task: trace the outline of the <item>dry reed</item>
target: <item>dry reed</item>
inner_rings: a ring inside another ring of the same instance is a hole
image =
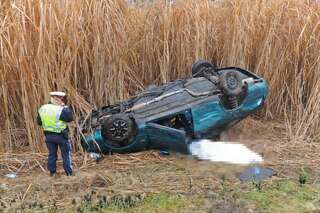
[[[286,123],[289,137],[294,140],[312,139],[319,136],[320,112],[320,26],[320,5],[313,1],[293,0],[235,0],[214,2],[203,0],[178,1],[171,3],[164,1],[138,6],[129,5],[123,0],[62,0],[56,1],[18,0],[14,1],[4,0],[0,4],[0,152],[11,152],[23,147],[25,151],[37,152],[43,150],[43,136],[35,121],[37,108],[47,100],[48,91],[62,88],[68,92],[69,103],[77,116],[88,113],[94,107],[111,103],[128,98],[136,90],[140,90],[149,84],[157,84],[190,75],[190,67],[194,61],[200,58],[211,59],[220,66],[240,66],[257,72],[268,80],[271,91],[265,111],[266,118],[281,120]]]

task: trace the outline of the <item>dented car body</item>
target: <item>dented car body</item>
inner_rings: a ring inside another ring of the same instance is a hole
[[[79,132],[83,148],[90,152],[108,153],[112,152],[121,153],[133,152],[148,149],[172,150],[183,153],[189,153],[188,145],[193,139],[206,138],[218,139],[221,132],[248,116],[264,105],[268,92],[268,87],[265,80],[251,72],[237,67],[216,68],[213,64],[208,61],[200,60],[192,66],[192,77],[173,81],[160,86],[151,86],[131,99],[111,106],[105,106],[94,111],[88,117],[81,119],[79,126]]]

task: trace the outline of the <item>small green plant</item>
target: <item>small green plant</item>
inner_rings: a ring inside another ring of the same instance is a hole
[[[222,174],[221,177],[221,184],[224,188],[225,184],[226,178],[225,174]]]
[[[262,181],[260,180],[254,180],[254,178],[252,182],[255,187],[258,191],[261,191],[262,189]]]
[[[139,194],[137,195],[116,195],[108,199],[105,195],[98,195],[97,198],[97,202],[91,195],[96,193],[92,193],[90,194],[86,194],[82,199],[82,201],[79,207],[78,207],[76,211],[80,213],[81,212],[101,212],[102,210],[109,209],[114,211],[116,210],[120,210],[127,209],[135,207],[143,202],[144,196]],[[74,199],[73,205],[76,205],[76,201]]]
[[[304,170],[303,168],[302,170],[299,174],[299,183],[301,187],[302,185],[306,184],[306,183],[308,179],[308,175]]]
[[[127,208],[131,208],[137,205],[142,200],[140,195],[133,195],[129,196],[116,196],[112,197],[110,201],[109,206],[115,206],[122,209]]]
[[[226,178],[225,174],[223,174],[219,177],[221,178],[220,183],[222,188],[223,189],[219,192],[221,196],[223,196],[227,193]]]
[[[55,206],[51,206],[48,210],[47,212],[49,213],[53,213],[57,212],[57,207]]]

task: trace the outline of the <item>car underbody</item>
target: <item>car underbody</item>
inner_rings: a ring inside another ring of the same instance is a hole
[[[188,153],[188,144],[192,139],[205,138],[209,138],[218,139],[221,132],[225,129],[235,124],[262,106],[267,95],[268,90],[266,82],[261,78],[246,70],[235,67],[217,68],[208,61],[201,60],[194,64],[192,71],[192,78],[180,79],[158,86],[152,85],[129,100],[110,106],[104,106],[94,111],[88,116],[79,122],[79,132],[83,146],[86,150],[105,153],[112,152],[132,152],[150,148],[172,150],[185,153]]]

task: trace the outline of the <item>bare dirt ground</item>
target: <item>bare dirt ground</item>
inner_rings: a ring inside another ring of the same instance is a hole
[[[81,207],[89,202],[95,205],[106,203],[115,203],[127,212],[138,203],[151,195],[159,194],[183,196],[188,204],[186,208],[178,207],[180,212],[248,212],[260,212],[259,206],[254,203],[239,201],[231,196],[237,196],[248,189],[248,185],[244,185],[237,179],[237,175],[246,169],[246,166],[240,166],[221,164],[197,160],[190,156],[171,153],[167,156],[161,156],[158,151],[151,151],[122,155],[113,155],[107,156],[99,163],[89,159],[88,155],[75,155],[75,176],[67,177],[63,174],[61,160],[58,164],[59,174],[56,178],[51,178],[46,171],[46,156],[38,154],[18,154],[12,155],[6,154],[0,155],[0,211],[9,212],[54,212],[58,211],[75,212],[85,212]],[[264,166],[274,169],[277,175],[269,181],[286,180],[297,181],[299,172],[305,171],[309,174],[308,183],[313,185],[318,184],[320,159],[318,155],[320,146],[316,143],[311,144],[287,141],[283,125],[272,122],[264,122],[248,119],[223,135],[222,139],[229,141],[238,141],[245,144],[253,150],[261,154],[264,158]],[[19,171],[16,179],[8,179],[4,175],[8,173]],[[99,208],[88,211],[102,212]],[[150,211],[162,212],[156,209]],[[167,211],[174,211],[168,207]]]

